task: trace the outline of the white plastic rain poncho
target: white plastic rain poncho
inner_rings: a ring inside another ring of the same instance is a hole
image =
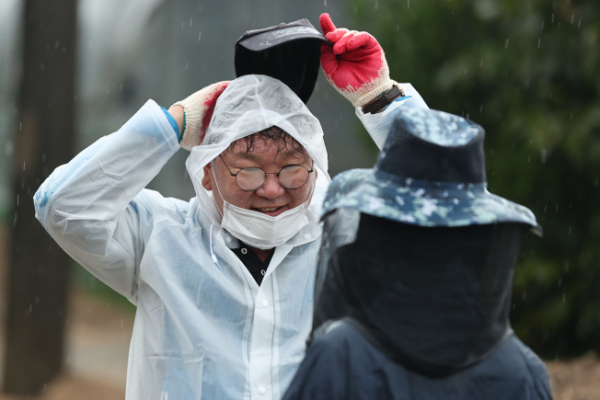
[[[203,144],[192,149],[187,165],[198,196],[188,202],[162,197],[159,193],[144,188],[179,148],[176,135],[160,107],[150,100],[118,131],[102,138],[79,154],[68,164],[57,168],[34,195],[37,218],[65,251],[102,281],[137,305],[129,358],[126,398],[130,400],[245,399],[279,399],[287,387],[304,355],[305,342],[312,323],[314,273],[321,232],[318,221],[322,199],[329,180],[327,173],[327,155],[319,123],[290,89],[276,80],[262,76],[244,76],[233,81],[219,99]],[[237,240],[219,227],[220,217],[210,195],[201,187],[202,168],[235,140],[274,125],[281,127],[304,146],[320,171],[312,201],[307,213],[309,224],[286,243],[277,247],[260,287],[231,249],[238,246]],[[397,102],[382,114],[391,114],[403,103]],[[367,126],[369,116],[361,118]]]

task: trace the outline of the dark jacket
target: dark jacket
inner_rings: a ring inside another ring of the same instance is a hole
[[[505,340],[488,359],[470,368],[445,378],[430,378],[411,371],[391,360],[372,344],[349,322],[336,322],[326,333],[316,338],[309,347],[305,357],[283,400],[438,400],[552,400],[546,368],[539,358],[514,335]]]

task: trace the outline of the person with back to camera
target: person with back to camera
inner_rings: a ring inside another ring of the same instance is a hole
[[[460,117],[434,110],[406,109],[397,114],[387,141],[374,168],[369,170],[350,170],[336,176],[329,187],[322,209],[323,235],[317,270],[313,327],[306,356],[283,399],[288,400],[505,400],[547,400],[552,399],[547,371],[539,358],[514,335],[509,322],[513,269],[528,230],[541,235],[541,228],[529,209],[487,192],[483,144],[484,132],[481,127]]]
[[[58,244],[80,264],[137,306],[129,357],[126,396],[127,400],[244,399],[280,399],[303,357],[312,319],[314,278],[321,233],[318,217],[325,190],[329,184],[327,154],[320,125],[297,94],[279,80],[263,75],[246,75],[232,81],[212,84],[166,110],[150,100],[116,132],[98,140],[67,164],[56,169],[34,195],[37,218]],[[324,74],[337,90],[354,104],[360,119],[379,145],[384,141],[392,116],[403,108],[428,108],[411,85],[392,82],[383,51],[375,39],[367,33],[336,29],[327,13],[320,16],[324,35],[335,45],[322,45],[321,58]],[[191,151],[186,165],[197,195],[187,203],[144,188],[181,147]]]

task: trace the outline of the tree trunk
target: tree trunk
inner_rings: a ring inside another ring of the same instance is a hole
[[[76,45],[76,0],[26,0],[24,4],[23,25],[22,72],[20,84],[19,113],[15,134],[13,184],[15,201],[8,286],[7,325],[3,391],[7,393],[29,395],[37,393],[61,371],[63,359],[67,304],[68,274],[70,259],[55,243],[35,218],[33,195],[41,183],[56,167],[69,161],[73,157]]]

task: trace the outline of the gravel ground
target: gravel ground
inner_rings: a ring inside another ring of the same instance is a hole
[[[133,323],[132,316],[80,291],[72,291],[70,302],[70,320],[67,335],[66,365],[65,372],[54,381],[47,385],[46,390],[35,397],[27,397],[11,396],[0,394],[0,400],[123,400],[125,396],[127,358]],[[0,332],[0,346],[3,342],[2,332]],[[0,353],[0,363],[3,361]]]
[[[550,376],[553,394],[555,400],[600,400],[600,360],[592,353],[570,361],[554,361],[546,363]]]
[[[38,396],[26,399],[31,400],[123,400],[125,397],[125,391],[124,387],[115,387],[108,384],[84,377],[78,377],[68,374],[63,374],[51,384],[47,388],[47,390]],[[0,400],[24,400],[24,397],[3,395],[0,394]]]

